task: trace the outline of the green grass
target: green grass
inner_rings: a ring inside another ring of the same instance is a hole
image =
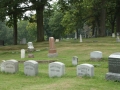
[[[19,72],[15,73],[17,74],[12,74],[0,72],[0,90],[49,90],[47,89],[52,90],[120,90],[120,82],[108,81],[105,79],[105,75],[108,71],[108,56],[113,53],[118,52],[120,51],[120,43],[117,43],[115,38],[109,37],[105,37],[103,38],[95,38],[83,39],[83,42],[81,43],[80,44],[79,40],[63,40],[58,43],[55,43],[57,49],[58,55],[58,57],[53,58],[49,58],[47,57],[48,51],[48,41],[43,42],[39,43],[33,43],[33,44],[36,49],[37,50],[41,50],[39,51],[33,52],[35,58],[29,58],[27,57],[28,53],[26,53],[26,57],[25,59],[21,59],[20,56],[20,50],[22,49],[26,49],[27,51],[27,45],[18,45],[4,46],[0,46],[0,62],[3,60],[15,59],[16,60],[41,60],[57,60],[64,63],[66,67],[65,70],[65,75],[60,78],[49,78],[48,73],[48,63],[39,63],[39,72],[37,76],[32,77],[24,75],[23,67],[23,63],[19,63]],[[94,77],[90,78],[86,77],[80,77],[76,76],[76,66],[72,66],[72,57],[74,56],[78,56],[79,61],[78,64],[88,63],[90,64],[99,65],[94,68]],[[90,53],[91,51],[95,51],[97,50],[102,51],[103,55],[103,57],[102,61],[97,62],[93,61],[90,60]]]

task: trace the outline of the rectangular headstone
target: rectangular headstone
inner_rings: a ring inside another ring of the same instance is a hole
[[[94,66],[90,64],[79,64],[81,65],[77,65],[77,76],[90,76],[90,77],[94,76]]]
[[[64,64],[60,62],[51,62],[53,63],[49,63],[49,77],[60,77],[64,75],[65,73],[65,64]]]
[[[75,55],[72,59],[72,65],[77,65],[78,63],[78,57],[76,56]]]
[[[18,72],[19,69],[18,62],[17,60],[11,59],[12,60],[8,60],[4,62],[4,72],[10,73],[14,73]]]
[[[38,74],[38,62],[37,62],[33,60],[27,60],[29,61],[25,61],[24,64],[24,74],[30,76],[34,76]]]
[[[97,60],[95,61],[100,60],[102,59],[102,52],[100,51],[94,51],[90,53],[90,59],[93,60]]]
[[[108,62],[109,66],[108,64],[109,68],[109,72],[105,74],[107,75],[105,76],[107,80],[120,81],[120,52],[116,52],[118,53],[114,53],[110,55],[108,59]]]
[[[21,49],[21,58],[25,58],[25,49]]]

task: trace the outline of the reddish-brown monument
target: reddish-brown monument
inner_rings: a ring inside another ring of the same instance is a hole
[[[51,57],[56,57],[57,55],[57,51],[55,46],[55,42],[54,37],[49,37],[49,52],[48,56]]]

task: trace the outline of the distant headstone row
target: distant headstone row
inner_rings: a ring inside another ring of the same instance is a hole
[[[62,77],[65,73],[65,64],[61,62],[51,62],[53,63],[49,63],[49,70],[48,68],[49,77]],[[2,62],[1,66],[1,70],[2,72],[11,73],[17,73],[19,70],[19,68],[18,61],[16,60],[11,59],[13,60],[9,60]],[[33,60],[27,60],[29,61],[25,61],[24,64],[24,74],[28,76],[34,76],[38,74],[38,62]],[[80,77],[87,75],[85,76],[90,76],[90,77],[94,76],[94,66],[90,64],[80,64],[82,65],[77,65],[77,71],[76,69],[77,73],[77,76],[82,76]]]

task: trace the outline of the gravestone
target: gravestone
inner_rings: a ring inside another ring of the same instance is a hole
[[[117,36],[116,41],[119,42],[120,42],[120,40],[119,36]]]
[[[23,38],[20,42],[20,44],[26,44],[26,38]]]
[[[75,32],[75,39],[77,39],[77,32]]]
[[[28,42],[28,51],[34,51],[34,47],[32,42]]]
[[[57,52],[56,47],[55,49],[55,44],[54,37],[49,37],[49,50],[48,57],[56,57],[58,55]]]
[[[0,70],[1,68],[0,72],[1,70],[3,73],[4,69],[4,64],[5,60],[2,60],[1,64],[0,62]]]
[[[100,51],[94,51],[90,53],[90,59],[96,61],[98,61],[102,59],[102,52]]]
[[[78,63],[78,57],[77,56],[73,56],[72,61],[72,65],[77,65]]]
[[[112,37],[115,37],[115,33],[112,33]]]
[[[49,77],[60,77],[64,75],[65,73],[65,64],[60,62],[51,62],[53,63],[49,63]]]
[[[120,81],[120,52],[115,53],[111,54],[108,58],[108,67],[109,65],[108,73],[106,73],[106,76],[105,76],[107,80],[118,81]]]
[[[14,73],[18,72],[19,69],[18,62],[17,60],[11,59],[12,60],[8,60],[4,62],[4,72],[9,73]]]
[[[57,38],[55,42],[59,42],[59,38],[58,40]]]
[[[24,74],[28,76],[34,76],[38,74],[38,62],[37,62],[33,60],[27,60],[29,61],[25,61],[24,64]]]
[[[21,49],[21,58],[25,58],[25,49]]]
[[[80,42],[82,42],[82,35],[80,33]]]
[[[0,46],[4,46],[4,40],[0,40]]]
[[[34,55],[32,54],[28,54],[28,58],[34,58]]]
[[[77,76],[82,76],[80,77],[84,76],[88,76],[93,77],[94,75],[94,66],[90,64],[79,64],[81,65],[77,65]]]

